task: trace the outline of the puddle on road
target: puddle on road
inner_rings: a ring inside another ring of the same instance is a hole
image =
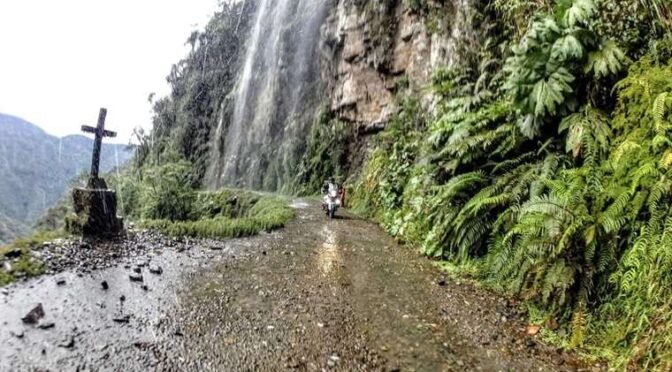
[[[327,225],[322,228],[321,234],[324,240],[318,251],[317,260],[318,258],[318,265],[323,275],[328,276],[333,272],[335,267],[340,264],[341,259],[340,254],[340,250],[338,246],[336,233]]]
[[[290,203],[290,207],[294,209],[306,209],[311,207],[312,206],[308,203],[302,200],[294,200]]]
[[[122,350],[137,347],[138,343],[153,344],[166,335],[161,329],[167,315],[180,307],[178,291],[204,266],[225,258],[238,250],[225,249],[217,252],[199,249],[178,253],[170,248],[153,253],[123,259],[118,266],[84,275],[69,271],[53,276],[46,276],[7,287],[10,293],[0,297],[0,355],[0,371],[17,371],[38,369],[53,370],[75,370],[80,364],[97,365],[105,364]],[[38,304],[42,304],[45,314],[42,323],[54,322],[54,328],[44,329],[22,323],[21,319]],[[132,269],[123,267],[128,264],[132,267],[142,260],[146,264],[142,268],[143,283],[133,282],[129,279]],[[163,274],[157,275],[149,272],[149,264],[162,266]],[[74,347],[62,347],[70,338],[74,338]],[[57,279],[65,279],[65,285],[57,285]],[[103,290],[102,281],[107,282],[109,289]],[[121,321],[127,316],[128,322]]]

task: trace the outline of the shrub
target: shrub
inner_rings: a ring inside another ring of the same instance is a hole
[[[140,202],[142,206],[141,215],[143,219],[165,219],[173,221],[183,221],[189,219],[196,197],[196,192],[192,186],[192,168],[190,163],[180,159],[180,161],[168,163],[147,168],[143,170],[143,182],[140,192]]]

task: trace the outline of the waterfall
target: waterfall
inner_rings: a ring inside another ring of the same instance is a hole
[[[231,186],[275,190],[288,182],[297,163],[316,107],[320,103],[318,46],[320,38],[320,28],[326,17],[330,0],[260,0],[250,34],[244,61],[234,93],[232,112],[228,121],[221,112],[211,144],[210,168],[206,174],[206,183],[212,188]]]

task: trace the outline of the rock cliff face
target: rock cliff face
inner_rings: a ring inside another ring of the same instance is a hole
[[[399,98],[410,93],[423,98],[425,109],[432,109],[433,98],[427,87],[436,68],[455,66],[467,54],[462,49],[475,39],[471,0],[262,0],[251,14],[250,27],[241,50],[245,51],[231,90],[218,110],[218,121],[210,119],[210,130],[207,135],[209,153],[204,184],[214,189],[224,186],[231,186],[270,190],[281,190],[296,187],[297,173],[304,177],[322,177],[329,167],[316,166],[315,162],[327,162],[328,154],[316,155],[313,150],[319,150],[315,143],[330,142],[329,134],[316,137],[315,122],[326,109],[328,116],[349,124],[346,128],[361,137],[382,130],[397,109]],[[360,145],[367,141],[357,141],[356,148],[339,149],[355,158],[362,153]]]
[[[367,133],[381,129],[396,110],[395,94],[401,90],[422,91],[430,81],[432,73],[437,68],[451,66],[459,62],[461,49],[474,37],[470,0],[452,0],[440,5],[436,4],[431,15],[411,9],[404,0],[374,1],[340,0],[333,7],[324,25],[322,38],[323,64],[322,79],[327,83],[330,107],[341,120],[355,124],[359,132]],[[426,97],[429,102],[432,97],[427,93]]]

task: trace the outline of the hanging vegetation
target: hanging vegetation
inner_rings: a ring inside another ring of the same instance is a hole
[[[567,347],[581,347],[609,360],[612,368],[672,369],[672,316],[669,310],[672,284],[672,140],[672,41],[664,31],[669,25],[669,5],[651,0],[629,6],[627,1],[565,0],[543,2],[519,0],[494,3],[481,14],[492,23],[502,22],[499,31],[484,36],[488,41],[478,53],[479,66],[464,66],[435,72],[433,89],[441,101],[435,115],[424,114],[414,105],[406,105],[383,133],[379,134],[353,195],[358,210],[378,219],[392,235],[429,256],[447,260],[477,276],[486,284],[526,300],[538,321],[552,319],[561,321],[563,337],[546,329],[543,334]],[[616,41],[613,29],[604,25],[611,21],[620,22],[625,39]],[[510,44],[509,52],[497,53],[491,44]],[[615,15],[613,8],[633,10],[634,14]]]

